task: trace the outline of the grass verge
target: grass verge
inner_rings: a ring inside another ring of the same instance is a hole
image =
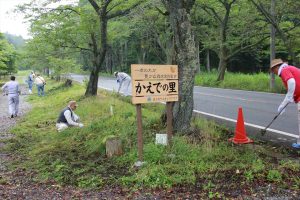
[[[196,75],[195,81],[195,85],[201,86],[212,87],[217,87],[221,88],[234,89],[254,91],[268,92],[285,93],[285,89],[282,83],[280,78],[276,76],[275,81],[275,86],[274,90],[270,90],[270,79],[269,74],[262,73],[254,74],[250,74],[234,73],[226,72],[225,78],[224,81],[217,81],[217,76],[219,75],[215,72],[207,73],[208,72],[203,72],[203,73]]]
[[[299,180],[293,177],[300,175],[300,163],[290,159],[281,160],[261,153],[251,146],[234,146],[226,141],[232,135],[227,130],[203,119],[193,119],[193,130],[187,135],[177,134],[174,138],[172,146],[167,147],[154,144],[155,134],[165,130],[160,121],[160,116],[164,109],[163,105],[153,104],[143,105],[144,153],[145,166],[138,170],[133,165],[137,158],[135,107],[130,103],[130,99],[101,91],[97,97],[84,98],[84,88],[76,84],[69,88],[65,88],[59,83],[49,81],[47,85],[46,97],[30,96],[29,100],[34,107],[11,132],[17,136],[9,142],[9,151],[23,156],[12,165],[15,169],[22,168],[33,171],[37,174],[36,180],[40,182],[54,181],[58,184],[65,185],[72,185],[82,188],[100,188],[106,185],[112,186],[116,185],[128,188],[168,188],[183,185],[195,187],[212,198],[217,197],[225,197],[229,190],[242,187],[247,188],[251,194],[252,187],[256,187],[258,182],[262,186],[272,183],[281,188],[300,189]],[[79,106],[76,111],[86,126],[83,128],[70,128],[60,133],[55,131],[55,122],[59,113],[71,99],[78,101]],[[118,136],[122,141],[124,149],[124,155],[110,159],[105,156],[105,147],[103,140],[112,135]],[[110,105],[114,106],[114,116],[110,115]]]

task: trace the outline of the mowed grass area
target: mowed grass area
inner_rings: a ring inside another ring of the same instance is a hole
[[[225,81],[219,82],[217,80],[218,75],[217,72],[213,72],[209,73],[205,72],[201,72],[201,73],[196,75],[195,80],[195,85],[202,86],[211,87],[215,87],[231,89],[247,90],[251,91],[272,92],[279,93],[283,93],[287,92],[283,85],[280,78],[276,75],[275,78],[275,86],[274,90],[270,90],[270,75],[265,73],[251,74],[234,73],[226,72],[224,80]]]
[[[235,146],[228,142],[228,138],[233,136],[226,128],[218,126],[214,123],[201,119],[193,119],[193,130],[186,135],[176,134],[170,147],[155,145],[155,134],[166,131],[159,118],[164,110],[164,106],[160,104],[151,104],[143,105],[143,115],[144,159],[146,163],[140,170],[132,166],[137,160],[137,143],[135,106],[130,103],[130,99],[102,91],[95,97],[83,97],[85,90],[81,85],[76,84],[69,88],[63,87],[62,83],[47,81],[46,97],[29,96],[29,101],[34,107],[11,132],[17,136],[8,142],[8,151],[17,155],[20,159],[12,164],[12,169],[24,168],[37,174],[35,180],[39,182],[51,181],[61,185],[71,185],[81,188],[99,188],[117,185],[126,188],[136,189],[145,188],[169,188],[174,186],[185,185],[196,188],[208,197],[228,197],[228,192],[237,188],[246,188],[249,193],[258,181],[263,186],[273,184],[281,188],[288,188],[296,191],[300,189],[300,169],[299,162],[287,158],[281,160],[268,156],[260,151],[256,151],[253,146]],[[55,125],[58,114],[70,100],[76,100],[79,106],[76,111],[85,126],[81,128],[70,128],[60,133],[56,132]],[[125,154],[119,157],[106,158],[104,140],[112,135],[121,138]],[[114,108],[114,115],[109,114],[111,104]]]

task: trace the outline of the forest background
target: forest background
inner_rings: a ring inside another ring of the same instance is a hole
[[[229,72],[255,73],[268,72],[270,56],[270,25],[274,25],[276,32],[275,44],[277,56],[295,65],[299,64],[300,50],[299,28],[300,20],[298,13],[300,2],[290,0],[276,1],[274,15],[270,12],[272,0],[247,1],[233,0],[212,0],[206,1],[196,0],[190,12],[190,19],[194,33],[198,59],[197,72],[204,72],[218,71],[219,80],[223,66]],[[18,69],[28,69],[52,72],[56,75],[76,70],[91,71],[94,66],[95,53],[93,48],[101,46],[101,33],[100,20],[90,3],[85,0],[80,0],[78,5],[65,5],[54,8],[50,6],[54,1],[46,1],[42,4],[33,2],[19,7],[16,11],[26,13],[27,20],[31,22],[30,33],[32,38],[25,41],[20,37],[7,34],[1,35],[1,62],[0,67],[1,73],[12,72]],[[131,63],[168,64],[175,63],[174,37],[168,17],[168,13],[161,1],[155,0],[148,1],[131,0],[127,1],[112,1],[108,6],[107,14],[115,14],[107,19],[107,47],[104,61],[100,68],[101,72],[111,73],[116,70],[129,72]],[[7,44],[7,40],[11,45]]]

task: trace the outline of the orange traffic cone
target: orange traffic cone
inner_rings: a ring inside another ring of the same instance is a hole
[[[243,114],[242,108],[240,107],[238,111],[238,115],[234,138],[230,138],[229,141],[231,141],[236,144],[243,144],[252,143],[253,141],[246,136],[246,132],[244,123]]]

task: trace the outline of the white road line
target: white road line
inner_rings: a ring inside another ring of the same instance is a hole
[[[194,93],[202,95],[207,96],[219,97],[229,99],[238,100],[250,102],[266,103],[270,104],[270,102],[266,101],[254,100],[241,98],[237,97],[234,97],[219,95],[207,93],[198,92],[194,92]]]
[[[98,88],[101,88],[106,90],[113,91],[115,89],[112,89],[104,87],[98,85]]]
[[[196,110],[192,110],[196,113],[197,113],[208,116],[224,120],[229,121],[236,123],[238,121],[230,118],[223,117],[221,116],[208,113]],[[268,128],[267,130],[271,131],[278,134],[284,135],[295,138],[298,138],[298,136],[293,134],[277,130]],[[249,123],[246,123],[245,121],[245,125],[259,129],[263,129],[266,127],[264,127],[257,125]]]
[[[221,90],[236,91],[238,91],[248,93],[259,93],[273,95],[283,96],[286,94],[273,93],[269,92],[255,91],[244,90],[238,89],[221,88],[217,88],[202,86],[194,86],[194,88],[204,88],[208,89]]]

